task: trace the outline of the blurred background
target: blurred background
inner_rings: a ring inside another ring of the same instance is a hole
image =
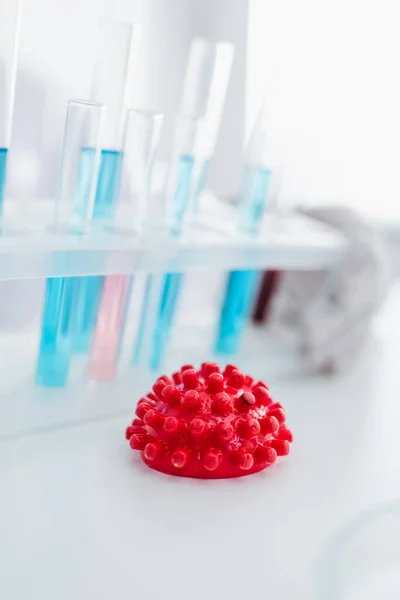
[[[87,96],[92,64],[96,21],[105,14],[143,24],[143,42],[131,91],[131,106],[160,110],[167,115],[160,155],[165,158],[171,135],[171,116],[176,112],[190,40],[197,35],[216,40],[223,39],[235,43],[235,59],[217,148],[208,183],[210,188],[221,197],[235,196],[239,190],[244,145],[254,121],[264,90],[268,90],[272,126],[279,132],[280,151],[285,172],[283,197],[289,203],[343,204],[356,208],[375,221],[393,225],[400,220],[398,166],[400,131],[400,90],[395,76],[400,43],[396,26],[396,1],[339,0],[333,3],[310,0],[251,0],[118,0],[112,3],[101,0],[72,0],[68,3],[49,0],[25,0],[8,191],[11,197],[49,197],[54,193],[66,102],[69,98]]]
[[[159,331],[169,272],[132,272],[132,264],[186,268],[185,254],[193,239],[160,238],[154,246],[128,239],[134,246],[114,255],[114,240],[97,254],[82,250],[82,264],[106,265],[107,272],[81,269],[70,244],[57,263],[58,243],[43,226],[30,237],[2,235],[0,247],[1,274],[15,272],[27,279],[0,281],[0,428],[1,452],[0,563],[6,565],[0,586],[10,598],[98,600],[123,597],[128,591],[139,600],[163,595],[174,600],[258,596],[267,589],[272,597],[310,600],[319,585],[317,600],[397,600],[400,596],[399,428],[400,260],[400,113],[398,0],[52,0],[24,0],[13,127],[7,172],[6,207],[55,197],[68,99],[89,98],[99,18],[106,16],[143,25],[142,42],[129,90],[129,107],[158,111],[165,115],[157,159],[161,168],[169,159],[191,40],[196,36],[234,44],[235,54],[216,150],[210,166],[204,197],[212,235],[234,215],[247,166],[245,150],[263,99],[267,98],[267,135],[279,178],[273,194],[266,194],[266,228],[257,239],[228,236],[201,238],[193,253],[203,268],[178,276],[170,317],[170,336],[164,346],[164,361],[149,373],[148,356]],[[158,373],[175,371],[181,363],[232,362],[271,385],[275,400],[284,403],[294,435],[293,453],[280,465],[239,485],[235,481],[211,486],[154,477],[131,459],[123,433],[139,397],[149,389]],[[88,280],[99,283],[86,349],[73,348],[74,311],[64,310],[63,295],[70,279],[80,280],[79,310],[86,317],[91,298],[85,287]],[[331,536],[373,504],[395,504],[354,540],[350,526],[340,548],[331,543]],[[246,285],[252,297],[229,316],[243,335],[239,352],[219,352],[216,331],[224,338],[222,323]],[[37,365],[44,354],[65,357],[65,378],[61,384],[39,382]],[[132,357],[146,314],[148,282],[155,282],[152,305],[142,363],[134,366]],[[113,343],[112,374],[90,373],[97,332],[105,355]],[[370,573],[386,585],[388,572],[397,587],[392,597],[371,586]],[[346,595],[346,582],[362,582],[362,594]],[[55,302],[43,305],[44,293],[55,282]],[[229,283],[238,273],[245,276],[233,291]],[[115,267],[130,265],[122,274]]]

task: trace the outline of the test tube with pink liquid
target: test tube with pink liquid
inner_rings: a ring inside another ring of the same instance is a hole
[[[152,173],[162,125],[162,114],[137,110],[128,110],[124,133],[123,153],[124,157],[120,196],[116,205],[112,227],[116,233],[139,238],[142,232],[146,216],[146,210],[151,190]],[[88,362],[88,376],[92,379],[100,381],[112,380],[116,373],[119,352],[121,345],[130,293],[134,280],[128,275],[110,275],[105,277],[93,339]]]

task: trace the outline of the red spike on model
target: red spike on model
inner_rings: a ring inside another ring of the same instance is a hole
[[[288,455],[293,437],[286,425],[286,415],[282,406],[272,400],[268,386],[260,381],[256,382],[232,365],[228,365],[223,372],[216,363],[203,363],[199,372],[191,365],[184,365],[179,373],[174,373],[171,379],[165,376],[158,378],[149,394],[139,400],[136,412],[136,417],[126,430],[126,436],[132,449],[140,451],[143,461],[151,468],[168,474],[199,478],[225,478],[238,477],[261,471],[276,461],[278,456]]]

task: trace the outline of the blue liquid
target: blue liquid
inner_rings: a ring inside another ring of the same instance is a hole
[[[215,347],[216,352],[223,354],[234,354],[238,351],[244,330],[248,320],[259,277],[259,271],[248,270],[250,271],[233,271],[229,273],[228,280],[221,313],[218,332]],[[250,166],[245,171],[243,188],[239,209],[241,213],[240,228],[243,233],[254,236],[259,231],[266,206],[269,186],[271,179],[271,174],[269,170]]]
[[[97,313],[104,279],[101,275],[91,277],[67,278],[52,278],[47,280],[45,302],[42,326],[42,333],[37,371],[37,383],[47,386],[61,386],[66,384],[72,352],[86,352],[90,346],[97,317]],[[102,150],[98,182],[94,208],[94,219],[106,217],[112,218],[114,200],[118,195],[123,153],[112,150]],[[95,152],[94,148],[82,148],[74,199],[76,214],[85,214],[93,176]],[[52,323],[50,329],[48,323]]]
[[[166,345],[168,341],[172,322],[183,275],[183,274],[166,274],[163,283],[159,306],[155,320],[156,325],[153,332],[151,333],[152,337],[150,349],[149,366],[150,370],[157,370],[161,363]],[[148,328],[148,319],[151,318],[147,309],[149,302],[154,276],[148,275],[144,293],[142,310],[136,343],[134,348],[133,363],[138,365],[141,361],[144,336]]]
[[[183,274],[179,273],[166,274],[161,295],[160,307],[153,336],[149,366],[151,370],[157,370],[161,364],[170,335],[183,278]],[[184,155],[179,162],[178,171],[177,187],[174,195],[172,217],[172,232],[176,234],[180,233],[184,215],[189,203],[195,161],[193,156]],[[150,292],[151,282],[151,275],[149,275],[146,285],[140,325],[134,351],[133,362],[137,365],[140,361],[144,332],[146,328],[146,309]],[[200,195],[204,188],[206,180],[209,161],[205,161],[202,168],[194,198],[194,212],[197,213]]]
[[[122,152],[114,150],[102,150],[100,160],[99,172],[94,205],[93,219],[112,218],[115,202],[119,193],[123,156]],[[74,203],[76,212],[81,215],[85,214],[93,177],[95,154],[95,148],[85,147],[81,151],[80,161],[78,171],[78,179],[74,199]]]
[[[244,233],[252,235],[258,233],[266,207],[266,201],[272,173],[269,170],[250,166],[246,168],[241,199],[239,206],[240,216],[240,230]]]
[[[234,354],[238,351],[243,332],[248,319],[259,276],[259,271],[233,271],[228,274],[228,278],[225,296],[220,318],[219,327],[215,348],[216,352],[223,354]]]
[[[171,232],[174,234],[178,234],[181,232],[183,220],[189,202],[192,179],[195,162],[194,156],[189,155],[182,155],[178,163],[177,183],[170,210],[169,216]]]
[[[76,326],[74,335],[73,352],[80,353],[86,352],[90,347],[93,334],[96,323],[97,316],[104,280],[104,276],[91,276],[87,277],[80,277],[80,283],[79,302],[77,308]]]
[[[4,148],[0,148],[0,217],[3,211],[4,200],[4,196],[6,177],[6,169],[7,163],[8,149]]]
[[[96,323],[97,316],[104,280],[103,276],[81,277],[81,287],[73,351],[79,353],[87,352],[90,347]],[[94,205],[93,220],[99,220],[105,218],[112,218],[115,202],[119,192],[123,156],[121,152],[113,150],[102,150],[101,155],[98,180]],[[91,184],[95,155],[95,148],[82,148],[77,187],[75,197],[75,208],[78,213],[86,211],[86,205]]]
[[[68,376],[72,353],[72,337],[74,326],[74,321],[79,293],[79,278],[74,277],[50,278],[47,281],[39,353],[36,376],[38,384],[49,387],[60,387],[65,385]]]
[[[183,274],[177,273],[165,275],[164,285],[161,299],[158,319],[154,334],[153,344],[150,359],[150,369],[157,370],[161,364],[171,331],[178,297],[181,285]]]
[[[115,150],[102,150],[98,182],[95,199],[94,210],[94,219],[108,218],[112,218],[116,200],[119,194],[123,157],[123,153]]]

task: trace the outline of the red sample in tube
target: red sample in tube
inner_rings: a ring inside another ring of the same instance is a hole
[[[268,386],[262,382],[255,383],[252,377],[246,375],[233,365],[229,365],[223,370],[214,363],[204,363],[198,371],[191,365],[186,365],[171,378],[164,376],[158,378],[149,394],[139,400],[134,419],[126,430],[125,435],[132,449],[140,451],[143,461],[151,468],[167,474],[198,478],[227,478],[238,477],[261,471],[275,462],[277,458],[289,454],[293,435],[286,425],[286,415],[282,405],[273,401]]]

